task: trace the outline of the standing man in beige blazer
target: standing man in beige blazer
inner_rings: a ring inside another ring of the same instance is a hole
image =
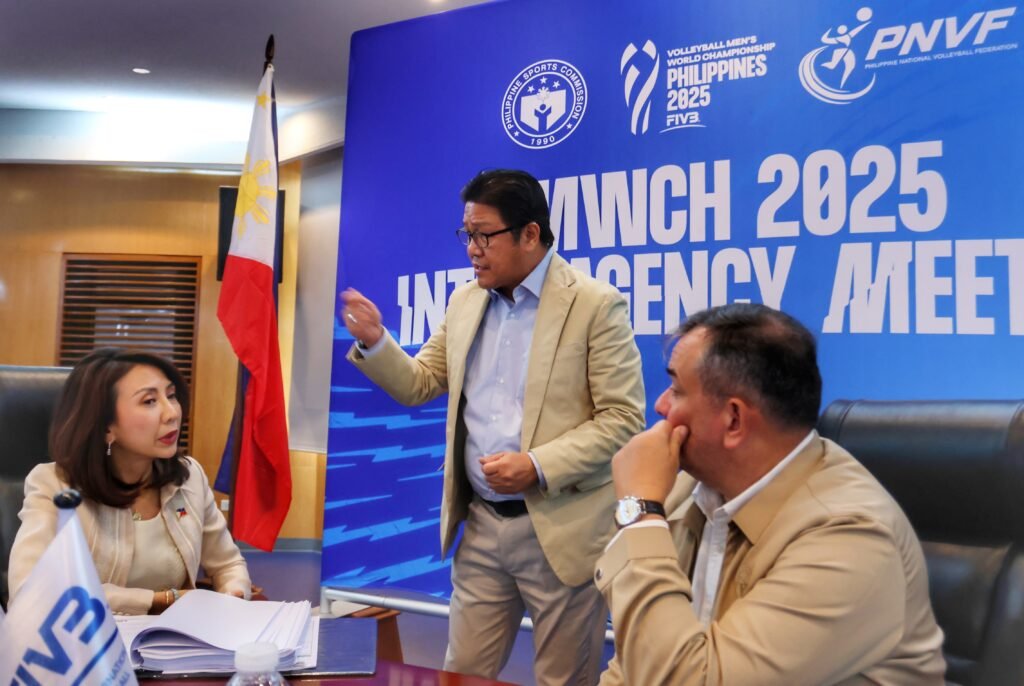
[[[699,312],[681,326],[669,363],[670,386],[659,398],[655,409],[666,419],[630,441],[613,459],[614,484],[620,499],[614,518],[622,528],[596,566],[595,577],[612,610],[617,654],[602,677],[601,684],[805,685],[847,684],[926,685],[943,683],[942,635],[932,612],[922,548],[903,512],[882,487],[848,452],[814,432],[822,388],[813,336],[793,318],[761,305],[733,304]],[[676,512],[672,508],[690,489],[693,496]]]
[[[397,401],[412,406],[449,393],[441,522],[442,553],[446,555],[461,521],[467,521],[452,567],[453,590],[446,670],[494,678],[507,661],[525,608],[534,622],[535,672],[538,684],[595,684],[599,676],[606,608],[591,580],[593,565],[614,530],[605,513],[614,504],[610,458],[644,423],[644,396],[640,358],[629,323],[625,300],[617,290],[576,271],[554,252],[547,202],[538,181],[523,171],[498,170],[479,173],[463,190],[464,223],[457,233],[474,268],[476,279],[453,292],[443,322],[413,358],[407,355],[384,329],[377,306],[352,288],[342,293],[342,319],[357,341],[347,358]]]

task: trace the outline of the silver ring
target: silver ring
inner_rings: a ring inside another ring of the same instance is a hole
[[[354,324],[358,324],[358,321],[351,312],[346,312],[346,317],[350,322]]]

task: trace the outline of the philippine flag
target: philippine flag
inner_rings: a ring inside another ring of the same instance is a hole
[[[292,492],[285,406],[279,348],[274,289],[274,267],[278,189],[272,65],[268,64],[258,90],[247,151],[240,181],[230,247],[226,261],[218,308],[218,318],[240,362],[251,375],[245,394],[241,442],[235,487],[232,497],[232,534],[238,539],[264,550],[271,550],[290,506]]]

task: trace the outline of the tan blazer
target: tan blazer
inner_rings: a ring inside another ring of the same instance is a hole
[[[611,607],[617,652],[600,684],[758,685],[884,684],[888,686],[944,684],[945,663],[941,653],[943,634],[936,624],[929,599],[927,574],[920,543],[901,509],[876,480],[841,447],[815,434],[811,442],[782,472],[736,514],[730,531],[712,624],[706,630],[692,611],[690,579],[705,519],[693,502],[670,516],[670,528],[626,529],[599,561],[594,578]]]
[[[218,509],[203,469],[193,458],[188,457],[189,477],[182,486],[167,485],[160,490],[161,512],[171,537],[181,556],[188,574],[187,588],[194,588],[200,563],[213,580],[215,590],[223,592],[240,591],[248,598],[251,585],[246,563],[227,529],[225,519]],[[151,608],[154,589],[125,588],[131,570],[134,545],[134,529],[130,508],[115,508],[84,499],[78,510],[79,518],[109,604],[113,613],[144,614]],[[19,516],[22,521],[12,548],[9,570],[10,597],[12,603],[38,560],[55,536],[58,516],[51,497],[68,486],[58,478],[55,462],[37,465],[25,480],[25,501]]]
[[[521,451],[533,450],[547,482],[547,492],[532,488],[525,493],[527,508],[546,558],[561,581],[572,587],[588,582],[596,560],[611,536],[614,495],[610,467],[611,456],[644,425],[644,394],[640,360],[622,295],[612,287],[581,274],[555,253],[541,291],[525,382]],[[466,360],[489,301],[488,293],[473,281],[458,288],[451,296],[445,319],[414,358],[407,355],[390,336],[383,350],[366,360],[354,345],[347,358],[397,401],[406,405],[418,405],[448,392],[444,486],[441,513],[441,553],[447,554],[459,522],[465,519],[473,492],[464,471],[465,429],[460,412]]]

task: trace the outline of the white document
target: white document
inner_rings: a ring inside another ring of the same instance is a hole
[[[315,666],[318,641],[318,623],[311,615],[310,603],[306,601],[295,603],[244,600],[228,595],[205,590],[193,590],[184,595],[159,617],[117,617],[118,628],[134,667],[165,672],[233,671],[234,651],[243,644],[256,641],[273,642],[279,648],[279,669],[288,670]]]

